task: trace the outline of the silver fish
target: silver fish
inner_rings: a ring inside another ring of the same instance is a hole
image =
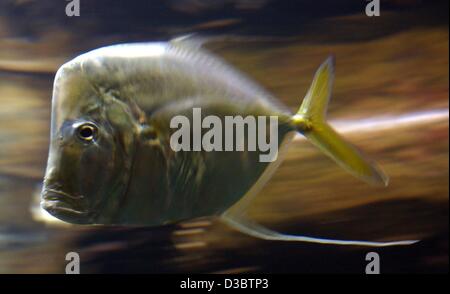
[[[166,42],[116,45],[97,49],[77,57],[62,66],[56,73],[52,102],[51,140],[47,168],[42,191],[42,207],[59,219],[76,224],[103,224],[156,226],[204,216],[217,216],[240,231],[264,239],[373,246],[405,245],[416,241],[402,241],[385,243],[364,241],[347,241],[288,235],[272,231],[253,222],[245,216],[245,208],[261,187],[270,177],[280,160],[274,163],[258,161],[258,152],[175,151],[170,148],[170,138],[174,131],[170,126],[170,119],[179,114],[192,119],[192,108],[200,108],[204,115],[215,115],[222,119],[227,115],[278,117],[278,146],[283,149],[296,132],[301,133],[347,171],[366,182],[387,186],[388,178],[374,163],[364,158],[357,149],[343,140],[324,120],[334,75],[334,61],[331,56],[318,69],[310,89],[297,113],[293,113],[264,89],[211,53],[194,46],[192,42],[182,38]]]

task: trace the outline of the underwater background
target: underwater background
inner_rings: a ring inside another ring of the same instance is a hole
[[[285,1],[281,0],[180,0],[156,1],[80,0],[80,16],[67,17],[65,10],[68,1],[40,0],[0,0],[0,273],[64,273],[67,253],[73,251],[80,253],[81,273],[305,273],[364,273],[367,253],[373,251],[380,255],[382,273],[448,272],[449,202],[449,53],[448,0],[381,0],[381,16],[368,17],[365,13],[366,0]],[[282,232],[328,238],[382,241],[412,239],[423,240],[415,245],[384,248],[373,248],[267,241],[244,235],[209,217],[166,227],[144,228],[74,226],[51,220],[39,210],[39,194],[48,152],[52,85],[55,72],[60,65],[81,53],[106,45],[129,42],[164,40],[194,32],[209,39],[205,46],[257,81],[294,110],[298,107],[308,88],[317,67],[331,54],[336,55],[336,78],[329,111],[329,120],[343,135],[377,160],[391,178],[389,188],[374,188],[351,177],[304,139],[298,138],[292,143],[282,164],[251,206],[250,215],[259,222]]]

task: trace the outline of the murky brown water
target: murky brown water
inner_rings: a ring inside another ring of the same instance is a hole
[[[218,30],[221,35],[206,46],[258,81],[294,109],[298,107],[316,69],[328,54],[335,54],[337,60],[334,93],[330,107],[330,118],[334,126],[379,162],[392,179],[388,188],[374,188],[354,180],[300,137],[294,140],[283,163],[252,205],[251,215],[263,224],[285,232],[333,238],[375,240],[424,239],[414,246],[376,249],[262,241],[241,234],[212,219],[204,219],[174,226],[155,228],[107,228],[53,225],[38,221],[29,210],[43,175],[48,147],[50,101],[53,76],[58,66],[80,52],[103,45],[133,40],[155,40],[184,30],[176,26],[138,30],[139,34],[124,29],[118,33],[102,34],[108,14],[92,8],[83,25],[54,15],[71,29],[37,21],[34,29],[22,24],[14,26],[11,10],[2,9],[0,20],[0,273],[63,273],[65,264],[64,255],[70,251],[80,252],[83,272],[364,272],[366,252],[375,251],[380,252],[384,272],[423,272],[448,271],[448,179],[449,173],[448,104],[449,100],[448,20],[439,20],[440,15],[433,17],[444,5],[437,0],[435,6],[412,5],[405,9],[389,10],[378,19],[370,19],[360,13],[326,16],[305,22],[297,31],[292,26],[287,34],[274,32],[260,33],[261,26],[233,21],[205,22],[190,25],[198,30]],[[16,8],[15,12],[37,6],[26,1],[7,1],[0,8]],[[104,16],[96,23],[91,17],[97,12]],[[39,21],[39,13],[29,13]]]

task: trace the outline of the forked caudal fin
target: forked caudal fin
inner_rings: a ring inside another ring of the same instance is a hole
[[[332,159],[340,166],[358,178],[375,185],[387,186],[388,182],[388,178],[377,165],[364,157],[362,153],[344,139],[326,123],[326,113],[332,87],[334,75],[334,57],[329,57],[320,67],[317,71],[311,86],[298,112],[292,118],[292,124],[295,129],[306,137],[316,146]],[[419,241],[417,240],[408,240],[388,242],[379,242],[352,240],[340,240],[293,235],[285,234],[274,231],[256,223],[247,218],[245,211],[250,199],[255,193],[251,192],[232,207],[222,214],[221,218],[225,222],[243,233],[259,238],[268,240],[291,241],[314,243],[342,245],[369,246],[376,247],[406,245],[410,245]]]
[[[326,115],[328,104],[331,94],[332,86],[334,78],[334,57],[329,57],[320,67],[317,71],[309,90],[304,99],[297,113],[293,116],[292,121],[293,126],[311,142],[344,169],[356,177],[371,184],[384,186],[388,186],[388,178],[380,168],[373,162],[368,159],[355,147],[343,139],[326,121]]]

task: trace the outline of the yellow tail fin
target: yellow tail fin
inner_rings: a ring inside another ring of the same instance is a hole
[[[326,123],[326,114],[334,77],[334,57],[329,57],[320,67],[317,71],[311,86],[297,114],[293,116],[292,122],[296,129],[305,136],[316,146],[332,159],[340,166],[355,176],[371,184],[388,186],[388,178],[378,166],[373,162],[365,158],[361,152],[355,147],[348,143],[330,126]]]

